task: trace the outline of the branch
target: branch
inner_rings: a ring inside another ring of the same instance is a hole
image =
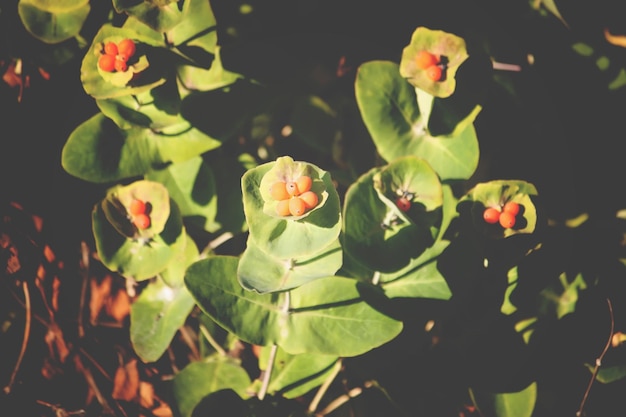
[[[11,375],[9,382],[4,388],[4,392],[7,394],[11,393],[12,386],[24,356],[28,342],[29,337],[30,333],[31,319],[31,312],[30,295],[27,282],[23,280],[22,285],[25,301],[25,315],[24,335],[19,355],[14,368]]]

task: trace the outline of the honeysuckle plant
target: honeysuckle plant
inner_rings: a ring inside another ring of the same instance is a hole
[[[532,340],[553,322],[575,312],[579,294],[591,281],[556,264],[545,275],[553,280],[536,294],[539,302],[521,302],[519,296],[529,279],[531,266],[550,254],[545,232],[551,227],[542,209],[540,189],[523,179],[481,177],[481,132],[476,122],[497,82],[488,49],[447,31],[417,25],[403,49],[393,52],[399,61],[376,59],[359,62],[349,96],[322,95],[328,82],[315,64],[291,57],[293,43],[307,51],[306,41],[221,43],[221,24],[208,1],[112,1],[115,17],[101,26],[85,46],[79,74],[85,94],[94,99],[98,112],[73,129],[63,147],[60,164],[73,176],[108,188],[91,213],[98,259],[137,290],[130,315],[130,338],[136,354],[146,364],[161,360],[179,329],[196,313],[203,350],[201,360],[191,361],[173,377],[171,388],[180,417],[190,417],[217,410],[232,416],[274,415],[277,398],[302,412],[298,404],[309,399],[306,415],[328,415],[318,407],[333,381],[352,364],[385,351],[424,324],[434,350],[440,337],[469,362],[480,364],[484,350],[499,357],[512,352],[505,364],[515,367],[510,380],[490,373],[479,379],[482,370],[468,364],[459,406],[469,403],[483,415],[499,417],[531,417],[538,406],[541,387],[531,369],[520,370],[533,347]],[[58,5],[21,0],[19,10],[26,27],[38,38],[54,44],[76,35],[90,8],[87,1],[65,1]],[[237,343],[255,352],[257,375],[235,353]],[[433,306],[451,306],[451,331]],[[122,43],[132,43],[132,55],[119,52]],[[470,333],[476,329],[486,338],[485,347]],[[406,305],[423,307],[416,318]]]

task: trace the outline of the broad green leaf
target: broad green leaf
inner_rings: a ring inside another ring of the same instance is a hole
[[[421,215],[428,221],[417,223],[409,220],[404,216],[400,216],[400,210],[383,201],[374,187],[374,178],[383,168],[374,168],[367,173],[363,175],[347,189],[345,198],[343,218],[343,248],[355,259],[372,270],[390,273],[397,271],[408,265],[411,260],[418,257],[425,249],[433,244],[434,238],[430,229],[424,225],[433,223],[428,213]]]
[[[105,183],[142,175],[159,168],[169,162],[182,162],[209,150],[219,147],[221,143],[194,129],[190,129],[175,135],[160,134],[148,128],[134,128],[126,130],[120,130],[114,122],[101,113],[98,113],[77,127],[71,134],[64,146],[61,160],[63,168],[70,174],[78,178],[95,183]]]
[[[284,156],[273,162],[265,163],[246,172],[241,180],[243,195],[244,210],[250,233],[250,237],[261,250],[275,257],[286,259],[313,255],[337,239],[341,229],[339,197],[329,173],[312,164],[301,161],[293,161],[292,157]],[[278,181],[294,181],[303,175],[309,175],[313,181],[312,189],[319,197],[318,205],[301,216],[291,216],[283,217],[276,213],[277,202],[271,196],[269,190],[272,184]]]
[[[98,255],[103,264],[110,270],[140,281],[153,277],[165,269],[177,253],[185,250],[186,242],[185,232],[182,223],[182,219],[175,203],[170,201],[171,212],[163,231],[149,239],[141,238],[130,238],[119,233],[113,225],[108,221],[101,204],[97,204],[92,213],[93,231]]]
[[[185,161],[170,165],[163,169],[148,172],[145,178],[162,183],[167,189],[170,195],[177,203],[181,211],[181,215],[195,225],[210,232],[215,232],[219,226],[215,221],[217,210],[217,191],[213,171],[209,165],[205,163],[202,157],[198,156]]]
[[[199,259],[199,251],[197,246],[193,239],[189,235],[185,234],[185,238],[184,249],[179,251],[175,252],[167,267],[160,273],[160,275],[164,282],[170,287],[177,288],[184,285],[184,277],[187,267]]]
[[[363,286],[353,279],[335,276],[317,279],[288,292],[261,294],[245,290],[237,281],[238,258],[230,256],[216,256],[195,263],[188,268],[185,283],[203,311],[223,327],[245,341],[257,345],[277,344],[290,354],[306,353],[339,356],[357,356],[387,342],[397,336],[402,328],[402,324],[373,307],[369,302],[384,303],[386,298],[372,287]]]
[[[359,66],[355,87],[357,102],[364,121],[381,156],[388,162],[403,156],[412,155],[423,158],[432,166],[443,181],[470,178],[477,168],[479,155],[478,142],[473,124],[469,124],[454,136],[432,136],[427,129],[426,122],[420,115],[414,88],[399,75],[398,64],[386,61],[371,61]]]
[[[156,279],[148,284],[132,304],[130,316],[130,339],[137,355],[146,363],[157,361],[167,349],[178,329],[182,326],[195,305],[195,301],[184,285],[177,288],[173,288],[160,279]]]
[[[626,365],[604,366],[600,367],[596,376],[597,381],[604,384],[608,384],[617,381],[626,377]],[[595,365],[589,364],[584,364],[588,368],[590,372],[594,372]]]
[[[249,240],[247,246],[240,259],[238,267],[238,275],[239,281],[244,288],[262,293],[288,290],[297,287],[315,279],[334,275],[341,266],[342,262],[342,253],[341,246],[338,239],[327,247],[322,249],[317,253],[302,257],[285,259],[277,258],[262,251],[259,247]]]
[[[194,409],[200,402],[204,398],[210,394],[223,390],[232,390],[238,394],[241,398],[247,398],[246,389],[251,382],[246,370],[236,363],[224,359],[214,358],[204,362],[191,362],[173,378],[172,390],[176,405],[181,417],[191,417]]]
[[[219,46],[216,46],[214,59],[211,64],[210,68],[207,69],[200,67],[189,65],[181,65],[177,67],[177,74],[181,84],[188,90],[193,91],[208,91],[223,88],[234,83],[243,76],[227,70],[223,66],[221,60],[220,50]]]
[[[117,12],[122,13],[132,16],[157,32],[163,32],[168,30],[180,23],[183,19],[184,15],[178,6],[179,2],[174,0],[170,1],[146,1],[138,2],[135,0],[113,0],[113,5]],[[183,2],[188,4],[188,1]]]
[[[21,0],[17,3],[19,18],[29,33],[39,40],[49,44],[54,44],[62,42],[78,35],[80,32],[89,14],[91,8],[88,0],[66,0],[54,2],[31,0]]]
[[[393,274],[381,274],[380,279],[381,285],[387,297],[392,298],[422,298],[448,300],[452,294],[444,277],[439,270],[437,264],[438,257],[449,244],[447,241],[438,241],[431,247],[425,250],[423,254],[416,259],[412,260],[409,265],[398,272]]]
[[[176,46],[178,52],[187,57],[196,64],[207,68],[213,60],[217,45],[217,23],[209,1],[201,0],[188,0],[183,3],[182,12],[184,24],[179,24],[174,26],[165,33],[168,42]]]
[[[475,405],[479,408],[481,415],[497,417],[531,417],[534,409],[537,398],[537,383],[535,381],[522,390],[517,392],[495,393],[489,393],[472,390],[470,393],[474,401]]]
[[[271,379],[268,388],[269,393],[282,396],[286,398],[297,398],[307,393],[311,390],[321,385],[328,376],[332,374],[335,365],[338,359],[336,356],[321,355],[309,354],[305,353],[296,355],[289,354],[282,349],[278,348],[272,369]],[[259,366],[262,371],[267,370],[268,366],[268,361],[271,347],[264,347],[259,358]]]

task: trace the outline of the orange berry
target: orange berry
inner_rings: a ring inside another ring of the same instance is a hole
[[[405,212],[409,210],[411,206],[411,202],[405,197],[400,197],[396,199],[396,205],[401,211]]]
[[[516,221],[515,215],[512,214],[508,212],[502,212],[499,218],[499,221],[500,225],[504,228],[511,228],[515,225]]]
[[[519,213],[520,207],[518,203],[512,201],[508,201],[504,206],[502,211],[507,212],[515,216]]]
[[[110,41],[104,45],[104,53],[108,55],[116,56],[118,53],[118,48],[116,44],[114,42]]]
[[[139,214],[133,218],[133,224],[139,229],[146,229],[150,226],[151,222],[150,217],[146,214]]]
[[[129,209],[130,213],[134,216],[141,215],[139,214],[144,214],[146,211],[146,203],[143,201],[138,199],[134,199],[130,204]]]
[[[116,60],[114,56],[104,54],[99,57],[98,64],[99,68],[104,71],[108,72],[112,72],[115,68],[115,62]]]
[[[489,207],[484,210],[483,214],[483,218],[486,222],[490,224],[494,224],[497,223],[500,218],[501,214],[501,212],[497,209],[493,207]]]
[[[426,69],[426,74],[429,79],[433,81],[437,81],[441,80],[442,76],[442,68],[436,65],[432,65]]]
[[[288,192],[286,187],[286,183],[283,181],[273,183],[270,187],[269,190],[271,197],[275,200],[284,200],[289,198],[290,196]]]
[[[319,199],[316,193],[312,191],[307,191],[303,193],[298,197],[304,202],[305,206],[306,209],[309,210],[317,206]]]
[[[128,67],[125,61],[116,58],[115,60],[114,67],[116,71],[120,72],[124,72],[126,71]]]
[[[288,182],[286,185],[286,187],[287,191],[290,196],[295,196],[299,195],[299,192],[298,187],[296,182]]]
[[[286,199],[279,201],[276,208],[278,215],[283,216],[288,216],[291,214],[290,211],[290,203],[289,205],[290,200],[289,199]]]
[[[304,193],[310,190],[312,186],[312,181],[311,177],[304,175],[302,176],[296,180],[296,184],[299,195],[300,194]]]
[[[299,197],[294,197],[287,201],[289,201],[289,212],[294,216],[299,216],[304,214],[306,210],[306,206],[304,201]]]
[[[426,69],[430,67],[439,63],[439,58],[435,55],[427,51],[422,50],[418,53],[415,59],[416,66],[420,69]]]
[[[126,38],[119,42],[117,46],[118,48],[118,54],[124,56],[127,60],[135,54],[136,50],[136,46],[133,40]]]

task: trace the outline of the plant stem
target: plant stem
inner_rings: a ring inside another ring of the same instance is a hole
[[[205,326],[201,325],[200,326],[200,330],[203,335],[214,349],[222,356],[226,356],[227,352],[222,348],[212,336]]]
[[[9,383],[4,387],[4,391],[7,395],[10,393],[16,376],[19,369],[25,353],[30,333],[31,317],[31,312],[30,295],[27,282],[23,280],[22,284],[22,288],[24,293],[25,301],[25,316],[24,335],[19,355],[14,368],[10,377]]]
[[[262,385],[259,391],[258,396],[259,400],[263,400],[267,392],[269,385],[272,371],[277,352],[278,347],[275,343],[271,347],[270,355],[268,360],[268,364],[265,371],[263,372],[263,376]]]
[[[608,350],[611,345],[612,340],[614,332],[614,317],[612,304],[609,298],[605,299],[607,301],[610,318],[610,331],[608,339],[603,350],[600,355],[596,360],[594,369],[586,390],[578,410],[576,413],[576,417],[581,417],[588,397],[593,384],[596,378],[603,359]]]
[[[318,406],[321,400],[327,391],[333,381],[339,373],[342,368],[343,363],[340,357],[336,362],[333,368],[331,373],[320,387],[315,396],[308,407],[308,411],[310,414],[314,413]]]

